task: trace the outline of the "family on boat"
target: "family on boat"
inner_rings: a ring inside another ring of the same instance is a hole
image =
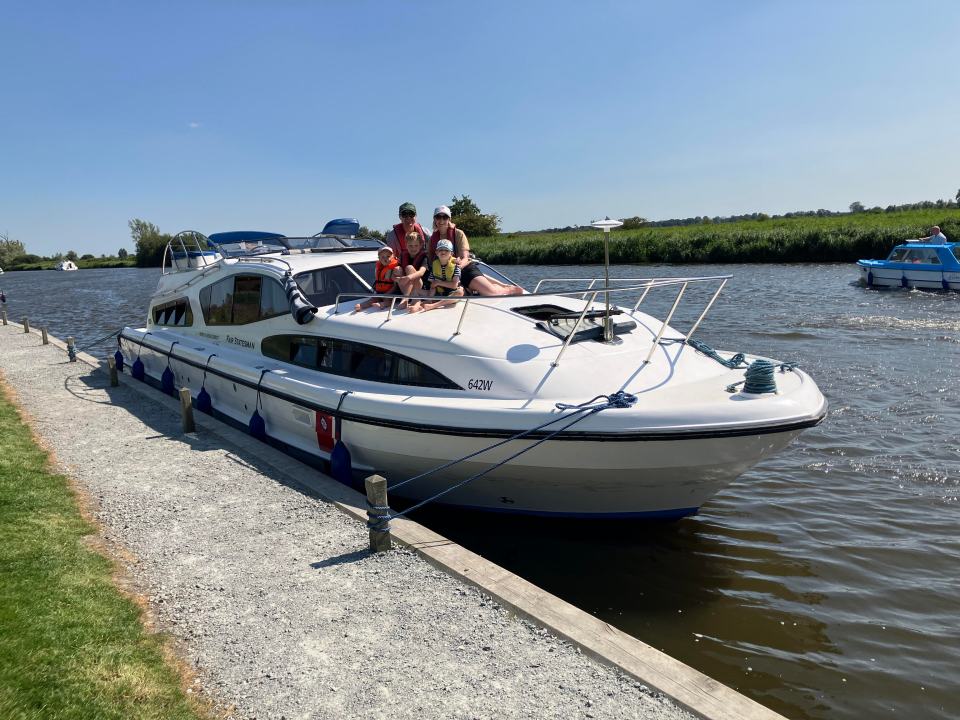
[[[485,275],[471,258],[469,242],[465,233],[452,222],[450,209],[446,205],[435,208],[433,216],[433,232],[429,237],[417,219],[417,210],[413,203],[405,202],[399,206],[399,222],[386,234],[384,246],[379,249],[375,272],[374,290],[380,295],[405,295],[404,305],[410,313],[450,306],[450,301],[441,299],[431,302],[421,302],[420,298],[439,298],[462,296],[467,292],[482,296],[518,295],[524,292],[519,286],[507,284]],[[372,298],[355,305],[356,312],[372,307],[378,308],[390,304],[383,298]]]

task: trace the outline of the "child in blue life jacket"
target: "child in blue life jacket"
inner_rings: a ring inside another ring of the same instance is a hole
[[[384,295],[396,293],[396,276],[400,272],[398,260],[394,256],[393,250],[388,245],[378,249],[378,259],[375,266],[375,275],[374,290],[377,295]],[[370,298],[355,305],[354,312],[359,312],[369,307],[382,308],[389,302],[382,298]]]
[[[463,296],[464,292],[460,284],[460,266],[452,260],[453,245],[449,240],[440,239],[436,247],[436,256],[429,269],[428,278],[430,284],[429,297],[439,296],[444,297]],[[424,303],[422,307],[424,311],[455,305],[457,303],[446,300],[440,300],[432,303]],[[412,308],[410,312],[415,312]]]

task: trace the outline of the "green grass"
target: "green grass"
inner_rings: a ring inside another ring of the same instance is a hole
[[[95,529],[82,518],[66,478],[49,470],[47,454],[37,446],[10,401],[0,391],[0,718],[7,720],[124,720],[133,718],[174,720],[205,717],[183,694],[177,672],[163,660],[163,638],[145,631],[137,604],[121,594],[111,581],[111,562],[84,546],[83,538]]]
[[[613,231],[610,238],[610,258],[612,263],[636,264],[653,263],[848,262],[863,258],[885,257],[893,246],[905,239],[926,235],[930,225],[940,225],[951,240],[960,239],[960,209],[936,208],[886,213],[860,213],[832,217],[755,220],[728,223]],[[590,264],[603,262],[602,232],[573,231],[560,233],[505,234],[493,237],[471,238],[471,248],[485,261],[496,264]]]

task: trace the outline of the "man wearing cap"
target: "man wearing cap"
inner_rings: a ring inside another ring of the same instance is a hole
[[[408,263],[408,255],[405,238],[408,233],[415,231],[420,235],[423,247],[427,247],[428,237],[421,225],[416,221],[417,211],[415,205],[410,202],[404,202],[399,207],[399,216],[400,222],[385,234],[385,243],[391,247],[403,266]]]

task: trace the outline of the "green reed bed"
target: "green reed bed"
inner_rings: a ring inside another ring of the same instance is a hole
[[[960,239],[960,209],[932,209],[886,213],[862,213],[835,217],[764,220],[613,231],[610,238],[610,261],[619,264],[668,263],[748,263],[853,262],[861,258],[886,257],[892,247],[905,239],[926,235],[931,225],[940,225],[951,240]],[[600,230],[551,233],[505,234],[494,237],[471,238],[471,246],[480,257],[493,264],[592,264],[604,262]]]
[[[0,390],[0,718],[7,720],[44,720],[157,718],[172,719],[204,717],[183,694],[177,673],[163,660],[162,639],[143,630],[139,608],[111,583],[111,562],[86,547],[82,539],[95,529],[82,518],[66,478],[49,470],[47,454],[36,445],[12,404]]]

